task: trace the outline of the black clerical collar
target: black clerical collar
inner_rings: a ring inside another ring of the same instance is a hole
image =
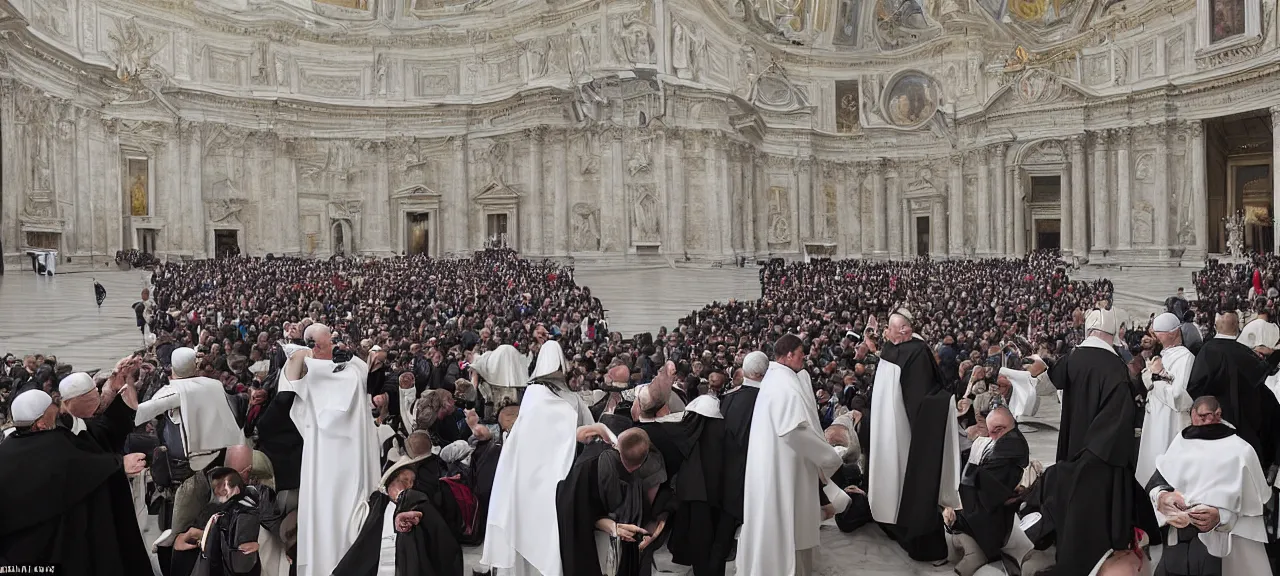
[[[1218,440],[1229,437],[1236,434],[1236,430],[1230,426],[1222,423],[1199,426],[1188,426],[1182,432],[1182,436],[1186,439],[1213,440]]]

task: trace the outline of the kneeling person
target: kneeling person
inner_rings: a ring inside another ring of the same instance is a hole
[[[412,575],[459,576],[463,573],[463,557],[461,549],[445,521],[424,495],[411,489],[417,476],[411,465],[417,460],[405,456],[383,476],[380,488],[355,510],[351,525],[359,530],[352,545],[333,572],[333,576],[377,575],[382,576]]]
[[[944,521],[951,525],[967,552],[955,569],[960,576],[970,576],[986,563],[1000,558],[1002,549],[1011,544],[1010,535],[1013,529],[1016,509],[1016,489],[1029,462],[1029,448],[1025,439],[1017,429],[1015,420],[1008,408],[1001,406],[992,410],[985,420],[991,436],[978,438],[974,443],[969,460],[964,469],[959,490],[963,508],[958,511],[944,510]]]

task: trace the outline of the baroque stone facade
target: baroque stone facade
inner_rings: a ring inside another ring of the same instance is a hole
[[[1206,158],[1205,120],[1269,109],[1263,122],[1280,124],[1275,0],[290,0],[0,0],[0,158],[3,168],[0,240],[9,259],[32,247],[56,248],[72,259],[137,247],[172,256],[210,257],[232,246],[250,254],[402,253],[463,254],[499,236],[526,255],[615,260],[660,256],[707,261],[749,257],[814,255],[888,257],[1022,254],[1046,241],[1093,261],[1172,261],[1204,255],[1210,248],[1209,189],[1221,173]]]

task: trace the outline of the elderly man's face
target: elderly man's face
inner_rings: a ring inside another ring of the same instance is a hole
[[[1222,417],[1221,409],[1209,411],[1207,407],[1203,405],[1199,405],[1191,413],[1192,426],[1201,426],[1221,423]]]
[[[997,410],[990,413],[986,416],[985,421],[989,436],[994,440],[998,440],[1012,429],[1015,425],[1009,413],[1004,410]]]
[[[71,399],[63,401],[64,408],[67,413],[77,418],[85,419],[93,417],[96,412],[100,401],[99,391],[95,388],[90,390],[86,393]]]

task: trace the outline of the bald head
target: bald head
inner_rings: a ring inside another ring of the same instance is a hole
[[[312,348],[313,356],[318,359],[332,359],[332,351],[333,347],[331,330],[324,324],[315,323],[308,326],[304,332],[304,339],[314,343]]]
[[[227,448],[224,460],[224,465],[238,472],[242,478],[247,480],[252,469],[253,459],[253,450],[249,446],[241,444]]]
[[[639,428],[630,428],[618,436],[618,449],[623,464],[628,472],[633,472],[643,464],[649,452],[651,443],[649,437],[645,431]]]
[[[985,420],[988,431],[992,440],[997,440],[1011,430],[1016,426],[1016,422],[1010,411],[1005,406],[999,406],[988,413]]]
[[[743,365],[743,369],[744,377],[749,380],[758,381],[762,380],[768,370],[769,364],[768,356],[763,351],[753,351],[744,358]]]
[[[432,451],[432,443],[428,432],[421,429],[410,434],[406,441],[406,451],[411,458],[414,458],[428,454]]]
[[[197,369],[197,355],[195,349],[183,347],[173,350],[171,357],[171,362],[173,377],[177,379],[185,379],[195,377]]]
[[[1240,327],[1239,316],[1234,312],[1225,312],[1218,315],[1215,322],[1215,329],[1218,335],[1238,336],[1240,332]]]
[[[618,365],[608,370],[606,379],[613,384],[621,387],[625,387],[628,385],[630,378],[630,371],[626,365]]]
[[[890,315],[888,324],[887,335],[888,340],[895,344],[900,344],[910,339],[913,333],[910,321],[905,317],[900,314],[895,314]]]

